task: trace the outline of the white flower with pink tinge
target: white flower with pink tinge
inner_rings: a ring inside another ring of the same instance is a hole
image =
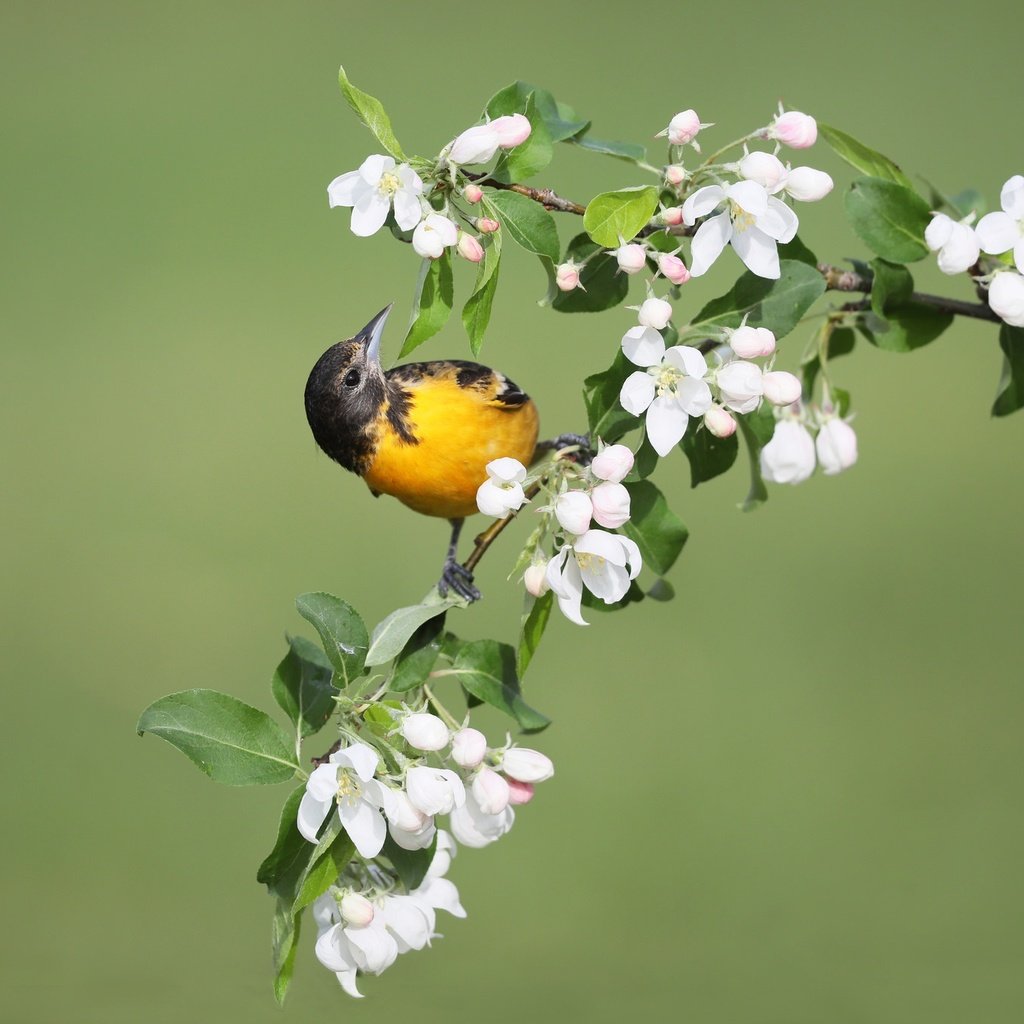
[[[606,604],[612,604],[623,598],[642,567],[642,559],[637,544],[627,537],[592,529],[561,548],[548,563],[546,578],[562,612],[570,621],[580,625],[587,625],[581,614],[581,604],[584,587]]]
[[[658,332],[648,327],[636,327],[627,332],[622,341],[623,352],[632,363],[645,369],[631,374],[623,384],[620,393],[620,402],[627,411],[637,416],[645,415],[647,435],[659,456],[666,456],[682,438],[686,430],[689,418],[702,416],[711,407],[712,395],[705,378],[708,372],[706,360],[697,348],[686,346],[675,346],[666,350],[664,340]]]
[[[790,242],[795,235],[799,224],[796,214],[784,203],[769,194],[763,186],[754,181],[744,180],[726,186],[712,185],[698,190],[683,203],[684,221],[689,227],[724,203],[726,207],[723,212],[704,221],[692,239],[690,275],[696,277],[706,273],[727,245],[731,245],[747,267],[758,276],[775,280],[781,275],[776,244]]]
[[[423,182],[408,164],[397,165],[393,157],[377,154],[368,157],[357,171],[348,172],[335,178],[327,187],[330,207],[352,207],[351,228],[354,234],[365,237],[372,235],[383,226],[393,206],[396,224],[405,231],[415,228],[422,218],[421,196],[424,190]]]
[[[485,467],[489,478],[481,484],[477,492],[477,506],[482,513],[499,518],[506,516],[509,512],[518,510],[527,500],[522,486],[527,474],[526,468],[517,460],[509,457],[504,457],[492,461]]]

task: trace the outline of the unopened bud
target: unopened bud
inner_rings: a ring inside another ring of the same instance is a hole
[[[512,747],[504,753],[501,768],[505,775],[521,782],[535,783],[547,780],[554,775],[554,767],[552,762],[546,755],[528,748]]]
[[[491,161],[499,146],[499,137],[490,124],[475,125],[464,131],[447,147],[446,155],[449,162],[458,165],[485,163]]]
[[[774,371],[763,374],[763,396],[772,404],[778,406],[787,406],[799,400],[802,393],[802,388],[799,379],[791,373],[784,371]]]
[[[463,196],[470,204],[477,204],[483,199],[483,190],[475,184],[468,184],[463,191]]]
[[[665,180],[669,185],[677,186],[683,183],[686,178],[686,174],[685,169],[680,165],[674,164],[666,167],[664,172]]]
[[[786,181],[787,175],[786,167],[775,155],[760,151],[754,151],[746,154],[739,162],[739,172],[743,178],[753,181],[761,185],[770,193],[774,193]]]
[[[732,332],[728,337],[728,343],[738,357],[742,359],[749,359],[767,356],[773,353],[776,347],[776,340],[772,331],[765,327],[755,328],[747,325],[743,325]]]
[[[510,796],[508,781],[501,775],[487,766],[482,766],[474,777],[471,788],[472,795],[482,812],[489,815],[502,813],[508,805]]]
[[[619,269],[628,274],[634,274],[642,271],[646,264],[646,252],[642,245],[635,243],[629,243],[611,251],[617,261]]]
[[[629,448],[621,444],[615,444],[602,448],[591,462],[590,468],[594,476],[601,480],[616,483],[621,482],[630,472],[634,463],[634,455]]]
[[[525,588],[531,595],[537,598],[542,597],[550,588],[546,578],[547,561],[540,563],[534,563],[526,568],[523,579]]]
[[[661,254],[658,258],[658,264],[661,274],[674,285],[681,285],[690,280],[691,275],[681,258],[673,254]]]
[[[769,136],[793,148],[807,148],[813,145],[817,138],[817,125],[815,119],[811,116],[798,111],[788,111],[777,116],[769,130]]]
[[[825,172],[808,167],[798,167],[791,170],[786,178],[785,191],[795,199],[805,202],[812,202],[821,200],[831,192],[834,186],[834,182],[830,175]]]
[[[374,915],[373,904],[365,897],[358,893],[348,891],[341,900],[339,909],[342,919],[346,924],[356,927],[366,927],[373,921]]]
[[[842,419],[834,418],[823,423],[818,433],[815,443],[818,460],[826,475],[834,475],[854,465],[858,458],[857,439],[852,427]]]
[[[478,263],[483,259],[484,251],[479,241],[473,236],[465,232],[460,232],[457,248],[459,254],[469,261],[474,263]]]
[[[736,432],[737,423],[734,417],[720,405],[712,404],[704,416],[704,423],[709,432],[716,437],[725,438],[732,436]]]
[[[530,802],[533,798],[535,790],[532,784],[509,778],[508,780],[509,790],[509,804],[518,806]]]
[[[988,302],[991,309],[1006,323],[1018,327],[1024,327],[1024,276],[1017,273],[1004,271],[996,274],[989,283]]]
[[[478,231],[483,234],[493,233],[499,230],[500,224],[495,220],[488,218],[478,218],[475,225]]]
[[[655,297],[650,297],[643,302],[638,311],[638,321],[643,326],[652,328],[659,331],[666,328],[671,319],[673,311],[671,304],[666,300]]]
[[[570,259],[565,263],[559,264],[556,268],[555,274],[557,287],[564,292],[574,291],[580,284],[580,267]]]
[[[590,497],[582,491],[566,491],[558,496],[555,503],[555,511],[557,519],[564,530],[577,536],[586,533],[590,528],[593,509]]]
[[[443,749],[449,743],[449,730],[443,721],[437,716],[428,713],[408,714],[403,720],[401,726],[401,732],[403,736],[410,745],[418,749],[428,751],[435,751]]]
[[[661,220],[667,226],[675,227],[683,224],[683,216],[682,207],[677,206],[664,209],[661,214]]]
[[[694,139],[702,127],[699,117],[693,109],[688,109],[675,115],[671,120],[667,130],[668,140],[671,145],[685,145]]]
[[[591,493],[594,520],[601,526],[607,529],[617,529],[630,520],[630,494],[621,483],[605,482],[595,487]]]
[[[453,761],[461,767],[466,768],[474,768],[482,762],[486,754],[487,747],[486,738],[483,733],[468,726],[457,731],[452,738],[451,755]]]
[[[531,123],[523,114],[515,113],[514,114],[502,116],[489,123],[489,127],[497,134],[500,148],[509,149],[523,142],[530,136],[532,129]]]

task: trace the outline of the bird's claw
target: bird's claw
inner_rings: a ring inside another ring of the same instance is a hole
[[[441,577],[437,584],[440,595],[446,597],[450,588],[459,596],[471,603],[481,599],[481,593],[473,584],[473,574],[453,557],[449,557],[445,562]]]

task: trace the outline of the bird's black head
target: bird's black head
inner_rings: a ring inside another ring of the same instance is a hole
[[[352,338],[335,344],[322,355],[310,373],[305,390],[305,407],[308,421],[316,441],[326,454],[346,468],[360,474],[365,472],[371,458],[380,411],[386,399],[386,385],[379,354],[384,325],[392,306],[388,305]]]

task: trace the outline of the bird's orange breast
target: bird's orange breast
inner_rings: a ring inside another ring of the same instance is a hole
[[[393,496],[415,511],[428,515],[457,519],[476,512],[476,491],[487,476],[486,464],[506,455],[528,465],[535,451],[539,419],[535,404],[528,398],[515,405],[501,402],[493,389],[459,386],[453,374],[400,381],[409,398],[404,418],[417,443],[408,443],[382,419],[374,456],[364,479],[372,490]],[[505,381],[498,374],[495,381]]]

